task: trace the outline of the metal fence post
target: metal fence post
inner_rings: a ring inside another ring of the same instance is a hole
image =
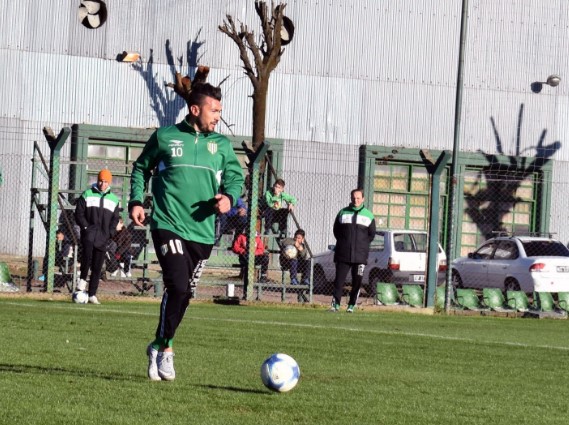
[[[55,245],[58,217],[57,218],[60,171],[61,148],[71,133],[70,127],[64,127],[56,138],[46,135],[51,150],[50,155],[49,183],[48,196],[48,231],[46,237],[46,253],[44,271],[47,292],[53,292],[54,284],[55,252]]]
[[[429,239],[426,274],[426,293],[426,307],[430,307],[434,306],[434,297],[438,276],[438,260],[440,219],[439,215],[440,201],[440,177],[448,162],[451,156],[448,151],[443,151],[440,155],[438,159],[434,161],[428,150],[421,150],[420,154],[431,178],[429,224]]]
[[[253,298],[255,274],[255,243],[257,220],[259,185],[260,167],[260,163],[268,150],[270,143],[265,141],[260,145],[256,151],[249,156],[250,163],[249,164],[251,172],[251,187],[249,203],[249,215],[247,235],[247,258],[248,256],[247,274],[244,285],[244,296],[247,301]]]

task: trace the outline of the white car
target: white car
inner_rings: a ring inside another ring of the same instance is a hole
[[[527,293],[538,292],[569,292],[569,249],[562,243],[554,239],[543,237],[519,236],[504,236],[489,239],[474,252],[453,261],[452,277],[454,288],[498,288],[502,290],[521,290]]]
[[[376,291],[376,283],[381,282],[391,282],[398,285],[414,283],[424,285],[427,262],[428,235],[425,231],[403,230],[377,230],[376,235],[371,244],[367,265],[364,272],[362,286],[367,293],[373,296]],[[333,282],[335,278],[334,245],[330,245],[328,251],[314,256],[314,293],[332,294],[333,289]],[[438,271],[437,281],[444,281],[447,266],[445,253],[439,243],[437,263]],[[351,283],[351,273],[347,273],[346,283]]]

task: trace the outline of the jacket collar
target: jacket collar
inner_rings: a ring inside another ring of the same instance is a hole
[[[92,186],[92,190],[94,191],[102,194],[106,194],[110,192],[111,188],[111,186],[109,185],[106,191],[101,191],[99,188],[97,183],[93,183]]]
[[[364,204],[363,203],[359,206],[361,207],[356,207],[352,204],[350,203],[349,207],[354,211],[358,211],[358,212],[364,208]]]
[[[186,115],[184,119],[180,122],[180,126],[179,128],[183,131],[187,132],[194,135],[204,135],[202,136],[207,137],[210,135],[216,133],[214,132],[202,132],[196,131],[196,129],[190,123],[190,116]]]

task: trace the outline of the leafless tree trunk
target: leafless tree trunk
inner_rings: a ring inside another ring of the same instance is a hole
[[[219,30],[230,37],[238,47],[245,74],[249,77],[253,86],[253,117],[252,146],[254,151],[265,140],[265,128],[266,106],[270,74],[277,66],[284,51],[281,41],[281,30],[283,26],[283,17],[286,4],[282,3],[275,6],[272,2],[270,10],[265,1],[255,1],[255,9],[261,23],[260,47],[257,42],[254,32],[241,22],[238,28],[231,15],[226,15],[226,19],[223,24],[219,26]]]

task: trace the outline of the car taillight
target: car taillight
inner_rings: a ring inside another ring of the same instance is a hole
[[[447,265],[446,260],[441,260],[439,266],[439,272],[443,272],[447,270]]]
[[[542,263],[533,263],[529,268],[529,272],[540,272],[545,271],[544,269],[546,268],[546,264]]]
[[[399,270],[400,268],[400,263],[398,260],[394,260],[391,256],[388,261],[388,268],[391,270]]]

